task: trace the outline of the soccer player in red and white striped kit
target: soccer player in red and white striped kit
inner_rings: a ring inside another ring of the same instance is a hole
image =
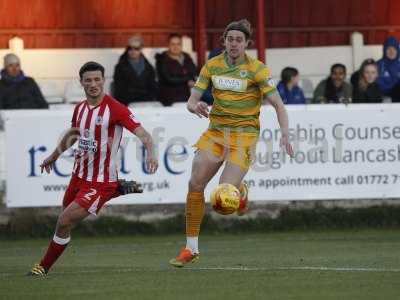
[[[48,173],[52,170],[54,164],[61,154],[78,141],[78,145],[75,151],[75,160],[71,180],[64,196],[62,211],[58,218],[55,234],[48,247],[47,251],[39,264],[35,264],[28,275],[41,276],[46,275],[52,266],[65,249],[70,241],[71,229],[81,221],[91,214],[96,215],[104,204],[111,199],[117,197],[121,194],[121,188],[117,172],[117,154],[122,136],[123,127],[127,129],[139,138],[146,150],[146,167],[148,172],[153,173],[158,169],[158,162],[154,153],[152,137],[135,118],[129,109],[110,96],[104,94],[104,67],[96,62],[88,62],[82,66],[79,72],[80,80],[85,92],[87,99],[77,104],[74,110],[71,127],[65,134],[52,154],[43,161],[40,167]]]

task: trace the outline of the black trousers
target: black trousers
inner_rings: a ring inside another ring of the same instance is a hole
[[[388,96],[390,96],[392,100],[392,102],[398,102],[396,103],[400,102],[400,83],[399,83],[397,84],[396,84],[388,94]]]

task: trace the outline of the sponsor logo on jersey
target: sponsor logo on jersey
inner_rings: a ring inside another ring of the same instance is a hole
[[[90,152],[94,153],[97,152],[97,141],[91,138],[86,138],[80,137],[82,138],[79,138],[78,146],[78,150],[83,152]]]
[[[237,92],[245,92],[247,88],[247,80],[245,79],[241,79],[229,77],[213,75],[212,77],[212,81],[215,88],[221,90],[227,90]]]
[[[84,152],[91,152],[93,153],[97,151],[97,141],[91,137],[90,131],[89,129],[85,129],[83,133],[83,136],[80,137],[78,143],[78,148],[81,153]]]

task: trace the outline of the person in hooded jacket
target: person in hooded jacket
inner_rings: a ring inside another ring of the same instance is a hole
[[[155,101],[157,97],[157,84],[155,78],[155,70],[144,56],[142,52],[143,44],[143,39],[139,36],[134,36],[129,39],[127,48],[120,58],[118,63],[115,68],[114,75],[114,80],[113,95],[117,100],[126,105],[133,102]]]
[[[377,81],[380,88],[384,95],[392,98],[392,102],[400,102],[400,77],[399,44],[398,40],[394,37],[389,37],[385,42],[383,48],[383,57],[377,62],[379,75]]]
[[[190,95],[190,90],[194,85],[197,72],[195,64],[189,55],[182,51],[182,37],[177,34],[171,34],[169,37],[169,41],[168,50],[156,55],[156,67],[158,75],[159,85],[159,96],[160,100],[165,106],[169,106],[176,102],[186,102]]]
[[[22,70],[21,70],[19,57],[11,53],[4,56],[4,68],[1,72],[0,87],[0,109],[47,109],[49,106],[42,94],[39,87],[33,78],[26,76]]]

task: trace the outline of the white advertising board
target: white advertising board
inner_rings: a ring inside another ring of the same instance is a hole
[[[272,200],[277,201],[327,199],[387,198],[400,197],[400,105],[393,104],[375,105],[316,105],[287,107],[290,120],[290,136],[296,151],[295,158],[290,158],[281,152],[279,146],[279,128],[275,113],[271,107],[263,107],[261,115],[262,127],[256,153],[256,159],[245,179],[250,187],[250,197],[252,201]],[[120,197],[112,200],[109,204],[181,203],[185,201],[194,150],[192,146],[207,127],[207,120],[198,118],[186,112],[184,108],[154,108],[135,111],[135,115],[152,135],[157,145],[160,166],[158,172],[152,175],[145,173],[142,162],[143,152],[140,143],[131,133],[125,130],[119,155],[120,177],[140,181],[144,186],[144,193]],[[66,111],[11,111],[1,113],[5,123],[6,170],[6,199],[8,207],[56,206],[61,204],[64,190],[68,184],[73,164],[72,151],[68,151],[56,164],[53,174],[40,174],[39,164],[54,148],[63,131],[68,128],[72,112]],[[218,173],[208,187],[206,193],[218,183]]]

